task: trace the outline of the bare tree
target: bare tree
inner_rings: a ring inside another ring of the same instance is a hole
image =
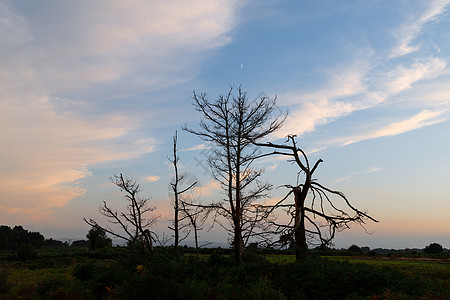
[[[199,255],[199,248],[205,245],[199,245],[198,238],[198,231],[202,230],[203,225],[207,219],[210,212],[199,206],[192,203],[188,203],[181,200],[180,202],[181,206],[182,217],[181,217],[180,221],[188,221],[188,223],[185,223],[186,227],[184,228],[192,228],[194,235],[194,239],[197,258]],[[207,243],[207,246],[212,243]]]
[[[174,167],[175,177],[170,184],[174,195],[174,218],[173,227],[168,228],[174,231],[174,247],[176,255],[179,256],[179,242],[185,238],[180,238],[180,230],[188,226],[185,224],[180,224],[180,196],[184,193],[195,187],[198,182],[194,182],[185,188],[180,190],[179,183],[184,179],[186,174],[179,174],[178,165],[179,157],[177,154],[177,133],[176,131],[173,137],[173,157],[168,159]]]
[[[120,212],[109,207],[106,201],[103,201],[103,205],[99,209],[101,214],[107,217],[109,223],[116,225],[119,229],[113,229],[108,226],[100,226],[97,221],[91,218],[88,219],[84,218],[85,222],[94,228],[100,228],[106,232],[118,238],[126,240],[131,248],[138,251],[138,247],[145,253],[150,253],[153,249],[153,237],[150,228],[156,225],[158,217],[150,213],[155,210],[155,207],[149,205],[149,198],[144,198],[137,196],[141,191],[140,186],[136,180],[127,178],[120,174],[119,176],[115,175],[110,180],[126,194],[124,196],[127,201],[126,211]]]
[[[291,135],[287,140],[290,144],[261,143],[255,142],[255,145],[274,148],[273,152],[260,155],[260,157],[271,155],[281,155],[290,157],[289,161],[296,164],[300,169],[297,181],[303,176],[303,182],[294,186],[290,185],[284,185],[290,190],[286,196],[273,206],[265,206],[266,214],[271,213],[275,210],[280,208],[285,210],[291,217],[290,221],[286,224],[281,224],[269,219],[268,223],[274,227],[276,233],[283,236],[290,235],[294,237],[296,248],[296,256],[298,260],[307,256],[307,242],[324,246],[330,245],[337,231],[341,231],[349,227],[351,223],[356,223],[363,226],[367,220],[379,222],[366,213],[352,206],[343,193],[325,187],[314,179],[313,175],[319,165],[324,160],[320,159],[313,164],[315,165],[310,165],[307,155],[302,149],[297,147],[295,136]],[[288,203],[289,195],[293,195],[293,203]]]
[[[208,158],[208,163],[213,176],[221,185],[226,194],[226,199],[203,206],[203,208],[215,210],[215,221],[229,231],[234,249],[234,259],[236,264],[240,264],[242,254],[247,243],[255,234],[257,222],[261,216],[258,211],[254,209],[253,203],[265,198],[271,187],[269,183],[263,183],[259,179],[264,169],[253,168],[252,164],[258,155],[258,149],[250,141],[259,141],[280,128],[285,118],[273,118],[273,114],[277,100],[264,97],[251,102],[239,86],[237,95],[233,95],[232,86],[226,95],[221,95],[214,101],[207,100],[206,94],[198,94],[194,91],[193,99],[196,110],[201,112],[203,117],[200,123],[200,129],[196,130],[184,126],[184,130],[196,135],[205,141],[212,142],[212,153]],[[229,222],[230,227],[221,223],[219,216],[225,217]]]

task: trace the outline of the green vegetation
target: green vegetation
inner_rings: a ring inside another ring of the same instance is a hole
[[[99,227],[92,227],[86,236],[88,238],[88,242],[89,250],[96,250],[109,247],[112,247],[112,240],[108,237],[107,236],[105,230]]]
[[[0,262],[0,299],[450,299],[450,266],[448,258],[444,255],[439,259],[433,259],[424,255],[420,257],[352,256],[330,256],[326,257],[315,255],[300,262],[295,262],[295,255],[279,254],[275,253],[267,254],[246,250],[243,255],[243,264],[236,266],[233,262],[231,249],[204,249],[199,258],[192,254],[196,252],[194,248],[181,247],[182,257],[176,257],[172,247],[156,248],[153,254],[147,257],[136,256],[126,248],[105,248],[101,250],[93,251],[80,247],[41,247],[33,258],[21,261],[9,252],[3,252]]]

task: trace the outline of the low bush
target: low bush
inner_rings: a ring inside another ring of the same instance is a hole
[[[5,294],[10,290],[11,286],[9,282],[8,281],[9,275],[10,273],[8,269],[0,269],[0,294]]]
[[[33,259],[37,257],[37,253],[35,251],[33,247],[30,243],[26,244],[21,244],[17,251],[16,252],[17,259],[23,261]]]

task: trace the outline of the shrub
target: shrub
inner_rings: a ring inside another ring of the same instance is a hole
[[[21,244],[21,245],[16,252],[17,259],[22,261],[32,259],[37,257],[37,253],[34,250],[33,246],[29,243],[27,244]]]
[[[0,294],[5,294],[10,290],[11,286],[9,282],[8,283],[9,274],[10,274],[9,270],[5,269],[0,269]]]
[[[428,254],[437,254],[443,252],[443,246],[437,243],[433,243],[425,247],[424,252]]]

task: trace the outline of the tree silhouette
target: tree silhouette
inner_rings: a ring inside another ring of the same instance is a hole
[[[149,213],[154,211],[155,207],[149,205],[149,198],[143,198],[138,195],[141,191],[140,186],[135,179],[126,178],[121,173],[119,176],[115,175],[110,180],[125,193],[124,197],[127,202],[126,211],[120,212],[109,207],[106,201],[103,201],[103,204],[100,208],[100,213],[106,217],[110,223],[119,227],[115,229],[108,226],[101,226],[92,217],[88,220],[84,218],[85,222],[94,228],[100,228],[106,232],[116,237],[126,240],[131,248],[136,251],[140,251],[145,254],[153,251],[153,238],[150,228],[156,225],[158,217]]]
[[[112,246],[112,241],[111,239],[107,237],[105,230],[99,227],[92,227],[86,236],[88,239],[88,244],[89,250],[96,250]]]
[[[437,254],[443,252],[443,246],[437,243],[431,243],[431,244],[425,247],[424,252],[428,254]]]
[[[186,174],[179,174],[178,166],[179,158],[177,151],[177,131],[173,137],[173,157],[168,159],[172,164],[174,168],[175,178],[170,184],[174,195],[174,218],[173,227],[168,227],[174,231],[174,247],[176,255],[179,256],[179,242],[185,238],[180,238],[180,230],[186,227],[186,224],[180,224],[180,212],[182,209],[180,203],[180,198],[184,192],[185,193],[196,186],[197,182],[194,182],[185,188],[181,189],[179,185],[181,181],[185,178]],[[185,211],[184,206],[182,211]],[[194,233],[197,234],[197,231]]]
[[[284,198],[274,205],[270,206],[265,206],[266,214],[270,214],[279,209],[284,209],[291,218],[287,224],[278,223],[269,218],[265,218],[271,227],[276,234],[289,234],[294,236],[296,248],[296,256],[298,260],[307,256],[308,243],[324,246],[328,246],[332,242],[336,232],[349,228],[351,223],[356,223],[362,226],[368,220],[379,222],[366,213],[352,206],[343,193],[328,188],[319,183],[313,176],[322,159],[317,160],[313,165],[311,165],[306,154],[302,149],[298,147],[294,135],[289,135],[285,144],[263,143],[254,142],[255,145],[275,149],[271,152],[258,156],[263,157],[271,155],[280,155],[288,157],[290,162],[295,163],[300,169],[297,175],[297,185],[284,185],[290,190]],[[289,203],[288,198],[293,195],[293,203]],[[299,182],[302,177],[303,181]]]
[[[198,94],[194,91],[193,99],[196,110],[201,112],[203,118],[200,122],[200,129],[196,130],[184,126],[184,130],[196,135],[205,141],[211,142],[211,153],[208,158],[208,164],[215,180],[219,182],[226,195],[225,199],[203,206],[203,208],[214,210],[215,214],[214,220],[227,230],[230,234],[234,251],[234,259],[236,264],[240,264],[242,254],[247,243],[256,233],[256,226],[261,217],[258,211],[253,210],[253,203],[265,198],[271,187],[270,183],[264,183],[258,180],[264,170],[251,167],[258,154],[257,149],[250,141],[259,141],[281,127],[285,118],[272,118],[276,103],[276,99],[270,99],[263,97],[251,102],[239,86],[235,96],[232,87],[226,95],[221,95],[214,101],[207,100],[206,94]],[[229,221],[229,225],[224,225],[218,216],[224,217]]]

